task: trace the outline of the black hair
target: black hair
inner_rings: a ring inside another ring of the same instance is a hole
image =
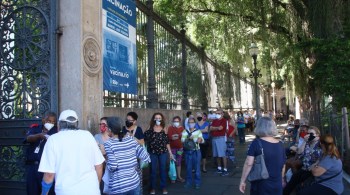
[[[188,111],[186,114],[187,118],[188,117],[193,113],[190,111]]]
[[[203,115],[207,117],[208,116],[206,112],[203,112]]]
[[[173,122],[175,119],[179,119],[180,122],[181,120],[180,116],[176,116],[174,117],[173,118]]]
[[[105,120],[106,122],[108,117],[102,117],[101,116],[100,121]]]
[[[56,113],[50,111],[46,113],[44,118],[47,119],[49,117],[53,117],[57,118],[57,117]]]
[[[107,124],[108,126],[111,130],[114,135],[118,135],[119,141],[123,141],[122,140],[126,133],[126,131],[123,131],[122,126],[123,128],[123,123],[121,119],[122,118],[116,117],[108,117],[107,120]]]
[[[126,116],[130,116],[135,120],[139,119],[138,118],[138,116],[136,112],[130,112],[126,114],[128,115]]]
[[[60,130],[77,130],[78,128],[78,122],[75,117],[70,116],[69,118],[68,116],[66,120],[68,121],[59,121],[59,124]],[[71,121],[75,121],[77,122],[69,122]]]

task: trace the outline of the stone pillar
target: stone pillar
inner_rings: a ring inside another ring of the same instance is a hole
[[[101,39],[102,19],[102,2],[91,0],[61,0],[59,3],[59,26],[63,33],[59,39],[59,50],[58,54],[59,58],[59,110],[60,112],[66,109],[71,109],[77,112],[79,119],[79,127],[94,132],[98,130],[99,119],[103,114],[103,87],[101,47],[102,43]]]

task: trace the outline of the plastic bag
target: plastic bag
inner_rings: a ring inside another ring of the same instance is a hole
[[[143,169],[147,168],[149,165],[149,163],[147,162],[145,162],[141,160],[140,163],[140,168]],[[146,152],[147,150],[147,146],[145,145],[143,145],[143,147],[145,150]]]
[[[110,172],[110,171],[106,168],[103,176],[102,179],[104,183],[103,192],[107,194],[111,193],[110,192],[109,188]]]
[[[177,177],[176,168],[175,164],[173,160],[170,160],[169,170],[168,174],[171,181],[172,179],[172,181],[176,180]]]

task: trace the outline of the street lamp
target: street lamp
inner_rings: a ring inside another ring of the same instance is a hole
[[[275,116],[275,89],[274,91],[275,87],[275,82],[273,82],[271,83],[272,91],[273,105],[273,116]]]
[[[260,117],[260,104],[258,90],[258,83],[257,79],[262,77],[262,74],[260,74],[260,69],[258,69],[256,68],[256,64],[257,56],[259,52],[259,50],[256,44],[257,43],[252,42],[249,48],[249,53],[253,59],[254,68],[255,69],[251,70],[251,74],[249,76],[250,78],[254,78],[255,82],[255,93],[256,113],[257,121]]]

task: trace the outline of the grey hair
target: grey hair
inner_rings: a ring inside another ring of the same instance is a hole
[[[269,137],[276,136],[278,132],[277,129],[275,122],[269,117],[262,117],[257,121],[256,126],[254,131],[257,136],[262,137]]]
[[[67,130],[75,130],[79,129],[78,126],[78,121],[74,122],[64,121],[59,121],[59,127],[60,131]],[[73,117],[68,117],[67,120],[75,121],[76,119]]]

